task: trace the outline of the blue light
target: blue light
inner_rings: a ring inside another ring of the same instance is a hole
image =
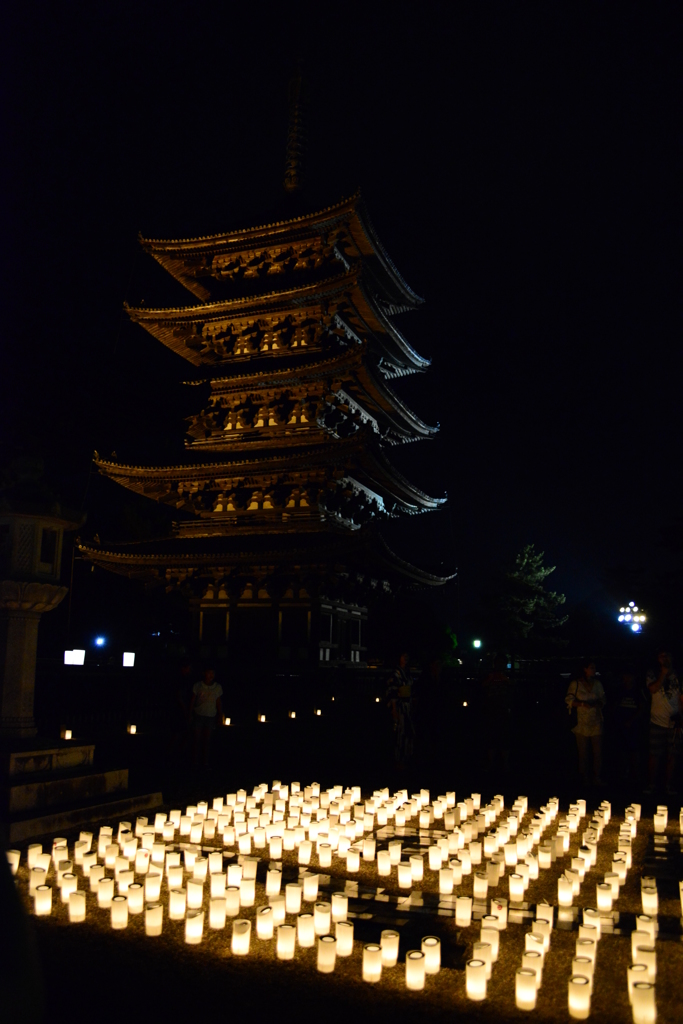
[[[96,646],[101,647],[105,645],[106,641],[104,637],[100,636],[98,636],[95,641]]]
[[[635,622],[631,625],[631,629],[634,633],[638,633],[642,631],[642,627],[640,623]]]

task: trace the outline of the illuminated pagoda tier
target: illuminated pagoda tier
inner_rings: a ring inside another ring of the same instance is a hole
[[[236,655],[257,651],[276,659],[363,666],[367,652],[364,623],[371,596],[401,586],[438,586],[447,581],[403,562],[388,549],[377,530],[383,519],[438,509],[445,499],[428,497],[393,467],[388,456],[393,446],[433,437],[438,428],[425,424],[395,394],[394,381],[429,367],[398,330],[391,318],[423,303],[402,279],[377,238],[359,194],[321,211],[258,227],[194,239],[166,241],[141,238],[142,247],[195,297],[195,303],[175,308],[128,308],[129,317],[196,369],[187,382],[205,397],[202,409],[188,418],[187,460],[174,466],[142,467],[94,457],[98,470],[129,490],[169,505],[182,514],[169,540],[112,546],[80,543],[82,555],[117,573],[185,588],[190,593],[202,644],[222,646]]]

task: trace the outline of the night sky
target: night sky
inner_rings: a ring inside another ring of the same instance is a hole
[[[90,476],[92,450],[135,463],[183,458],[184,422],[197,400],[181,383],[189,367],[123,315],[123,303],[181,304],[195,300],[138,249],[137,236],[184,237],[265,222],[281,201],[288,81],[300,56],[308,91],[307,203],[323,206],[361,188],[380,238],[408,283],[427,300],[422,310],[401,316],[399,325],[418,351],[434,359],[431,372],[399,383],[398,391],[427,422],[442,424],[439,440],[391,452],[402,470],[429,493],[450,495],[450,509],[389,533],[397,551],[424,567],[459,572],[459,606],[466,621],[497,562],[533,541],[557,567],[552,587],[606,615],[610,600],[642,600],[681,563],[680,185],[681,177],[680,27],[671,4],[472,3],[335,7],[333,16],[304,16],[302,5],[275,16],[270,5],[16,5],[5,28],[5,285],[2,427],[4,440],[43,453],[58,489],[105,539],[123,536],[114,485]]]

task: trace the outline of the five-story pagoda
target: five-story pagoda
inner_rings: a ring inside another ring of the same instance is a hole
[[[401,560],[385,545],[377,528],[384,518],[438,509],[444,499],[429,497],[393,468],[388,455],[392,446],[432,437],[438,428],[427,425],[398,398],[392,382],[429,367],[392,322],[393,315],[417,308],[422,301],[403,280],[380,244],[358,193],[330,207],[261,226],[193,239],[163,240],[141,238],[142,248],[191,293],[194,301],[179,308],[128,308],[128,316],[194,368],[189,384],[204,386],[208,404],[189,418],[188,460],[173,466],[128,465],[94,456],[99,471],[128,489],[173,507],[181,514],[168,540],[120,545],[79,544],[81,555],[116,573],[186,589],[195,613],[196,635],[206,651],[299,664],[365,665],[367,608],[373,596],[401,585],[434,586],[447,582]],[[296,191],[298,170],[291,132],[285,187]]]

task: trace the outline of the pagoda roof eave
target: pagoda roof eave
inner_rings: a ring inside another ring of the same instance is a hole
[[[346,217],[349,221],[349,232],[360,253],[375,256],[394,291],[398,293],[400,308],[411,309],[423,304],[424,300],[410,288],[385,250],[368,215],[358,189],[351,197],[312,213],[243,229],[192,238],[172,239],[153,239],[139,234],[141,247],[151,255],[175,278],[202,302],[210,298],[210,290],[204,287],[198,279],[184,272],[187,257],[203,252],[256,244],[265,233],[281,244],[284,237],[307,230],[318,233]]]

